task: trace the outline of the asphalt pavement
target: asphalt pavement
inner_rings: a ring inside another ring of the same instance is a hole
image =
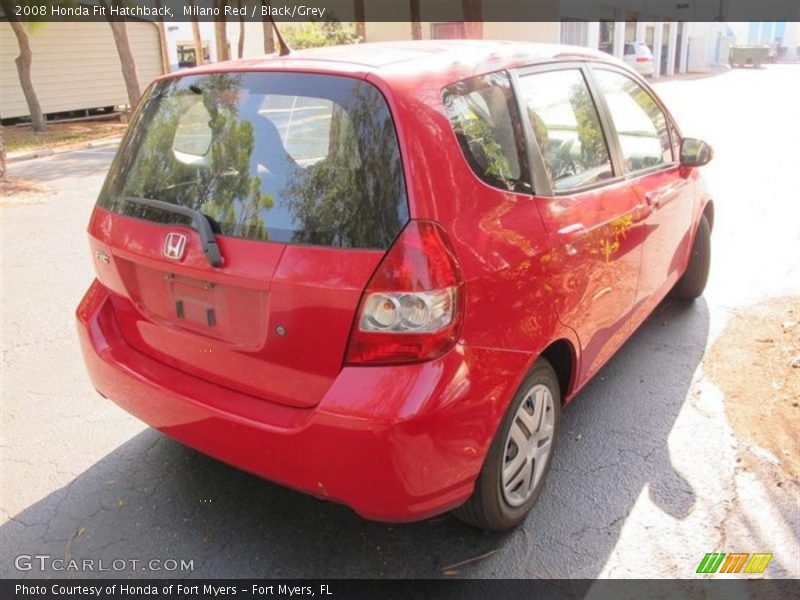
[[[747,444],[736,437],[725,415],[722,393],[703,372],[703,354],[722,329],[730,311],[772,296],[800,293],[800,198],[798,183],[800,156],[800,65],[777,65],[755,70],[735,70],[657,84],[685,134],[708,140],[716,150],[716,159],[705,170],[717,206],[711,277],[706,297],[690,304],[666,301],[565,411],[562,434],[544,494],[523,526],[509,534],[488,534],[471,528],[447,515],[411,525],[389,525],[362,520],[346,507],[321,501],[256,478],[188,449],[145,426],[95,393],[88,381],[77,344],[73,311],[94,275],[84,231],[114,149],[80,151],[12,164],[9,175],[49,185],[52,195],[0,199],[2,291],[2,412],[0,416],[0,577],[64,576],[49,563],[24,558],[44,554],[54,559],[101,560],[110,570],[67,574],[72,577],[549,577],[692,577],[704,554],[711,551],[774,552],[766,577],[800,576],[800,520],[797,482],[778,488],[742,469],[737,459]]]

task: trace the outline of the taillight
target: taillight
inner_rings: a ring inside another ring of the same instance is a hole
[[[433,359],[447,352],[458,341],[463,315],[463,280],[455,257],[446,235],[438,224],[428,221],[410,221],[383,259],[364,292],[350,338],[346,360],[346,364],[391,364],[415,362]]]
[[[652,61],[652,58],[646,57],[637,57],[636,60],[636,62],[645,63],[643,62],[648,62]]]

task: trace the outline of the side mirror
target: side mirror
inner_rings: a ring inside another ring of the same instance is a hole
[[[692,138],[684,138],[681,143],[680,158],[680,164],[686,166],[697,167],[705,165],[713,159],[713,151],[710,145],[701,140]]]

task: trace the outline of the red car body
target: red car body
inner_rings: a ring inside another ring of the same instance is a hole
[[[599,53],[567,47],[477,42],[380,44],[326,49],[205,66],[165,78],[218,73],[301,73],[363,80],[380,91],[394,121],[406,188],[410,223],[432,223],[457,266],[460,303],[455,338],[430,359],[355,365],[346,358],[362,296],[388,252],[374,249],[346,249],[256,240],[220,235],[216,239],[225,261],[221,268],[212,267],[203,255],[197,230],[122,215],[98,205],[87,228],[98,274],[77,310],[79,337],[94,388],[138,418],[178,441],[263,478],[348,505],[367,518],[389,521],[413,521],[452,509],[469,498],[495,432],[522,378],[540,355],[548,357],[558,374],[565,403],[573,397],[649,315],[684,272],[700,218],[714,216],[697,169],[672,162],[637,176],[623,173],[574,194],[549,195],[499,189],[477,178],[459,146],[441,92],[453,83],[487,73],[602,65],[622,71],[625,67]],[[183,325],[170,316],[175,297],[216,308],[214,328],[205,330],[198,319]],[[176,231],[188,237],[185,256],[178,262],[164,258],[165,236]]]

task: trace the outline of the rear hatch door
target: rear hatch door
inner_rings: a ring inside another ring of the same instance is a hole
[[[147,92],[109,174],[89,229],[99,277],[111,292],[121,333],[131,346],[154,359],[217,384],[275,402],[302,407],[317,405],[340,370],[361,293],[390,244],[408,220],[405,187],[394,128],[385,100],[375,88],[361,80],[336,76],[262,72],[196,75],[158,81]],[[220,263],[209,257],[206,225],[219,249]]]

